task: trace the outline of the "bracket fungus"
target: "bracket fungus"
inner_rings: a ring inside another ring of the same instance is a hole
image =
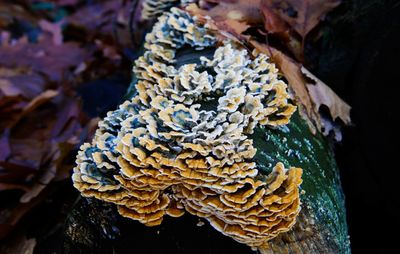
[[[287,168],[280,162],[273,166],[269,174],[260,173],[253,158],[257,151],[250,136],[256,126],[261,125],[270,128],[287,124],[297,107],[291,104],[287,86],[280,76],[276,67],[265,54],[254,51],[250,53],[241,46],[229,40],[220,45],[207,27],[198,23],[195,18],[177,7],[160,17],[146,38],[144,54],[135,62],[134,71],[137,78],[136,93],[132,99],[126,101],[116,110],[111,112],[101,121],[91,144],[83,144],[78,154],[73,176],[74,186],[86,197],[92,197],[116,204],[121,215],[138,221],[148,226],[160,225],[165,214],[177,218],[186,212],[204,218],[217,230],[239,242],[255,247],[265,246],[268,240],[292,228],[300,209],[299,187],[302,181],[302,169],[294,167]],[[183,47],[190,47],[193,51],[211,48],[216,48],[211,57],[203,56],[192,62],[179,65],[176,56]]]
[[[143,8],[141,12],[142,19],[145,20],[151,19],[156,17],[160,15],[165,11],[169,9],[173,6],[178,4],[180,0],[147,0],[143,1]]]

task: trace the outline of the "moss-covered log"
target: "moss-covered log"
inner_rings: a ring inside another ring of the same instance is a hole
[[[310,131],[306,122],[296,113],[290,123],[286,126],[275,129],[259,127],[252,136],[257,150],[255,159],[261,170],[267,175],[273,165],[280,161],[286,165],[297,165],[304,168],[301,199],[302,203],[302,209],[295,225],[289,232],[283,233],[269,242],[269,248],[261,250],[265,253],[349,253],[350,251],[344,203],[344,198],[340,184],[339,174],[332,148],[332,144],[321,134],[313,135]],[[194,234],[201,242],[212,236],[216,242],[228,246],[226,250],[231,249],[231,253],[243,253],[244,249],[238,248],[237,243],[227,239],[219,239],[227,237],[216,234],[210,226],[199,230],[195,225],[196,220],[187,216],[176,221],[169,219],[166,224],[155,228],[145,228],[140,224],[117,217],[117,211],[110,206],[93,200],[89,201],[81,200],[69,217],[66,228],[65,252],[72,253],[79,251],[90,250],[97,252],[114,249],[122,254],[131,247],[125,246],[127,238],[131,237],[130,241],[141,250],[145,250],[152,241],[161,241],[167,249],[181,253],[200,253],[196,247],[192,249],[190,245],[194,243],[189,234],[181,232],[195,232]],[[186,247],[180,250],[176,244],[166,245],[165,241],[170,240],[171,237]],[[225,252],[214,245],[209,245],[204,251],[219,251]],[[145,229],[145,236],[138,237]],[[130,228],[125,227],[126,223],[130,224]],[[151,251],[157,251],[152,246]],[[119,233],[121,226],[123,233]]]
[[[266,165],[266,169],[277,160],[292,165],[298,165],[304,169],[302,187],[304,191],[301,197],[302,203],[302,209],[297,223],[291,231],[284,233],[270,241],[271,251],[266,253],[350,253],[350,244],[348,236],[344,198],[340,182],[339,173],[335,160],[332,145],[322,134],[312,135],[306,123],[297,113],[286,127],[273,130],[262,128],[257,129],[253,138],[259,151],[256,156],[259,165]]]
[[[262,253],[350,253],[343,195],[331,144],[320,133],[312,134],[306,123],[295,110],[284,83],[274,64],[270,63],[267,56],[254,50],[251,56],[245,49],[231,41],[218,44],[210,32],[186,13],[173,8],[171,13],[161,17],[153,30],[146,38],[144,57],[138,59],[134,68],[137,78],[128,92],[133,97],[124,102],[118,110],[109,113],[99,125],[94,141],[81,147],[73,177],[74,185],[85,197],[92,197],[116,204],[120,214],[154,228],[157,235],[163,229],[162,222],[164,216],[181,217],[185,211],[206,220],[221,233]],[[108,215],[103,213],[100,202],[82,203],[72,214],[68,221],[66,235],[66,252],[73,249],[104,250],[108,248],[124,252],[126,247],[117,240],[98,242],[92,238],[107,238],[117,232],[119,218],[114,216],[115,211],[107,204]],[[168,236],[178,236],[184,228],[171,227],[167,231]],[[134,248],[148,242],[144,239],[133,244]],[[140,231],[120,234],[125,237]],[[138,237],[132,237],[131,242],[136,241]],[[302,179],[300,195],[298,190]],[[299,199],[302,204],[299,211]]]
[[[302,209],[295,225],[289,232],[280,235],[270,241],[270,249],[265,249],[263,253],[350,253],[343,194],[340,184],[339,175],[331,145],[322,135],[312,135],[304,121],[296,113],[288,127],[272,130],[259,127],[252,138],[256,141],[257,153],[256,158],[259,164],[265,165],[264,170],[268,171],[271,164],[278,160],[294,165],[300,165],[304,168],[302,189],[306,192],[301,195]],[[224,236],[217,234],[210,226],[196,227],[197,220],[191,216],[167,220],[164,225],[153,228],[147,228],[138,223],[118,217],[115,209],[110,205],[94,200],[81,200],[72,212],[66,225],[64,249],[66,253],[86,252],[103,253],[113,250],[117,253],[124,253],[136,246],[138,252],[148,250],[148,253],[163,252],[163,248],[174,253],[203,253],[207,251],[211,253],[245,253],[247,246],[241,246]],[[197,239],[199,244],[206,243],[201,249],[193,238]],[[218,244],[225,247],[221,248]]]

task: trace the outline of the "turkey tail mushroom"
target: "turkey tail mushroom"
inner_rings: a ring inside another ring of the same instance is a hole
[[[166,214],[177,218],[185,212],[207,219],[215,229],[239,242],[255,247],[260,247],[279,234],[288,231],[296,221],[300,208],[299,188],[302,181],[302,169],[293,167],[287,168],[280,162],[270,169],[269,173],[260,173],[258,165],[253,161],[257,151],[250,136],[256,127],[273,128],[287,124],[297,108],[292,103],[285,82],[278,76],[278,70],[264,53],[250,52],[229,40],[220,45],[207,27],[198,23],[195,18],[177,8],[172,8],[170,13],[160,16],[152,31],[146,36],[145,53],[135,62],[134,71],[138,80],[134,97],[123,103],[116,111],[110,112],[100,125],[92,144],[83,144],[78,155],[73,176],[74,186],[84,195],[116,204],[121,215],[138,221],[148,226],[159,225]],[[206,48],[217,48],[211,58],[203,56],[195,61],[178,66],[176,57],[177,51],[184,47],[191,47],[194,51]],[[146,1],[146,12],[150,13],[153,1]],[[174,1],[162,1],[166,4]]]

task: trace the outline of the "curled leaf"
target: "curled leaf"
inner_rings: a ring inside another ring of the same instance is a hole
[[[259,8],[260,0],[234,0],[232,1],[218,1],[218,4],[213,7],[209,9],[203,9],[194,4],[189,5],[187,9],[192,15],[201,16],[205,17],[206,16],[210,17],[219,27],[226,27],[222,30],[235,33],[237,35],[243,36],[242,33],[247,30],[251,26],[257,26],[263,23],[263,17],[262,13]],[[214,1],[205,1],[208,2],[214,3]]]
[[[330,113],[333,120],[340,119],[346,124],[351,124],[350,113],[351,107],[346,103],[329,87],[305,68],[306,67],[301,67],[301,72],[314,83],[307,82],[307,88],[314,104],[314,110],[318,112],[322,104],[328,107]]]
[[[288,26],[286,22],[282,19],[276,13],[273,9],[271,9],[267,1],[263,0],[261,2],[261,3],[260,7],[264,17],[265,21],[264,26],[266,30],[270,33],[278,33],[287,31],[289,27]]]
[[[325,135],[328,135],[331,130],[334,131],[336,139],[340,140],[340,134],[338,131],[338,127],[330,120],[321,116],[319,111],[322,104],[323,105],[327,106],[333,121],[338,118],[342,120],[344,124],[351,124],[350,113],[351,107],[347,104],[330,88],[301,65],[280,51],[272,47],[254,41],[250,41],[251,45],[263,53],[268,54],[279,67],[287,80],[297,102],[302,106],[300,112],[305,119],[308,120],[310,128],[313,132],[315,127]]]
[[[317,26],[321,19],[323,19],[327,13],[336,7],[340,4],[341,0],[262,0],[264,12],[266,11],[270,14],[273,14],[274,20],[278,20],[277,19],[276,15],[286,22],[298,33],[304,38],[315,26]]]
[[[60,81],[68,72],[70,68],[75,68],[87,58],[87,52],[81,48],[77,42],[66,42],[59,45],[54,44],[54,41],[60,40],[48,34],[43,34],[39,39],[38,43],[28,43],[27,37],[23,37],[15,41],[2,41],[3,45],[0,49],[0,65],[10,68],[19,67],[31,68],[34,72],[46,74],[52,81]]]

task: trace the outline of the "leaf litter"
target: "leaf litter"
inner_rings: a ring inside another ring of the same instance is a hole
[[[50,202],[56,198],[54,193],[59,192],[60,182],[69,181],[70,173],[74,163],[74,156],[80,144],[89,139],[93,134],[98,118],[90,117],[83,111],[82,102],[77,90],[94,80],[101,80],[116,73],[129,77],[131,61],[137,51],[132,46],[128,24],[131,2],[120,0],[103,0],[89,1],[75,0],[41,1],[25,0],[23,1],[6,1],[0,5],[0,200],[2,200],[0,208],[0,240],[10,236],[13,240],[8,240],[6,245],[0,247],[0,252],[11,250],[18,254],[22,250],[11,244],[15,239],[24,249],[24,253],[31,253],[36,243],[36,239],[26,239],[24,230],[18,227],[20,220],[28,215],[45,201]],[[18,229],[17,234],[9,234]]]

